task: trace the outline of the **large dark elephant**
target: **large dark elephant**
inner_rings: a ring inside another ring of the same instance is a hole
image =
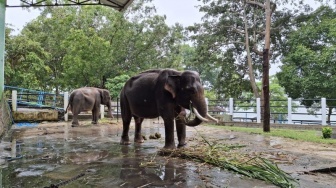
[[[112,119],[113,117],[111,106],[111,99],[109,91],[105,89],[101,89],[92,87],[83,87],[81,88],[75,89],[70,95],[67,109],[67,111],[69,107],[73,115],[72,122],[72,126],[74,127],[79,125],[78,120],[78,115],[80,112],[87,111],[92,111],[92,124],[97,124],[100,112],[100,105],[102,104],[107,106],[108,108],[108,114]]]
[[[175,120],[176,128],[178,139],[178,147],[182,147],[186,144],[185,140],[186,136],[186,126],[197,126],[203,121],[207,121],[206,117],[213,119],[207,112],[207,106],[204,95],[204,90],[200,81],[199,73],[192,71],[187,71],[181,72],[171,69],[158,69],[156,70],[148,70],[130,78],[125,84],[120,95],[121,112],[123,123],[123,130],[120,144],[126,145],[130,144],[128,132],[132,117],[134,117],[135,123],[135,136],[134,141],[139,143],[144,142],[141,133],[141,124],[144,118],[155,118],[160,116],[163,118],[165,129],[165,144],[164,148],[175,149],[174,132],[174,118]],[[189,109],[194,112],[196,116],[193,120],[186,122],[184,117],[186,116],[185,109]]]

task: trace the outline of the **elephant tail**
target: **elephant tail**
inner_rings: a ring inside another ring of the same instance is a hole
[[[70,102],[69,102],[65,110],[65,114],[66,114],[70,105]]]
[[[70,104],[71,104],[73,99],[73,95],[71,94],[69,98],[68,104],[65,110],[65,114],[66,114],[69,108]]]

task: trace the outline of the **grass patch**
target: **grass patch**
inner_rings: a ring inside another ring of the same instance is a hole
[[[271,128],[271,132],[267,133],[263,132],[262,128],[251,128],[243,127],[225,126],[211,125],[207,125],[209,126],[227,130],[242,132],[252,133],[264,135],[274,136],[288,138],[298,140],[311,142],[329,144],[334,144],[336,143],[336,139],[325,139],[319,134],[319,131],[313,130],[301,130],[287,129],[283,129]]]
[[[197,146],[174,150],[167,150],[163,149],[159,151],[159,154],[165,156],[177,157],[196,161],[209,164],[241,174],[251,178],[258,179],[271,183],[280,187],[287,188],[298,187],[298,182],[288,174],[280,169],[276,164],[267,159],[257,156],[257,157],[244,154],[234,151],[237,149],[244,146],[239,145],[233,146],[229,146],[222,144],[215,144],[211,143],[205,139],[201,136],[203,138],[204,142],[197,145]]]

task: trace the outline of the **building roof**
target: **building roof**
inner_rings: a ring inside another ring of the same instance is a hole
[[[59,0],[52,0],[48,2],[45,0],[28,0],[30,1],[24,0],[19,0],[22,2],[5,1],[6,3],[6,7],[32,7],[53,6],[69,6],[90,5],[103,5],[111,7],[119,11],[123,11],[134,1],[132,0],[65,0],[60,2]]]

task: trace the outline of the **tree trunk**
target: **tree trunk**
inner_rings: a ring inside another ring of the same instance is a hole
[[[252,89],[254,94],[255,98],[259,98],[259,91],[255,81],[254,71],[253,70],[252,59],[250,51],[249,37],[248,30],[246,14],[245,9],[244,10],[244,14],[243,12],[244,17],[245,33],[245,46],[247,54],[248,70],[248,72]],[[246,9],[246,4],[245,7]]]
[[[329,107],[328,110],[327,123],[327,124],[331,125],[331,121],[330,123],[331,119],[331,116],[333,107]]]

